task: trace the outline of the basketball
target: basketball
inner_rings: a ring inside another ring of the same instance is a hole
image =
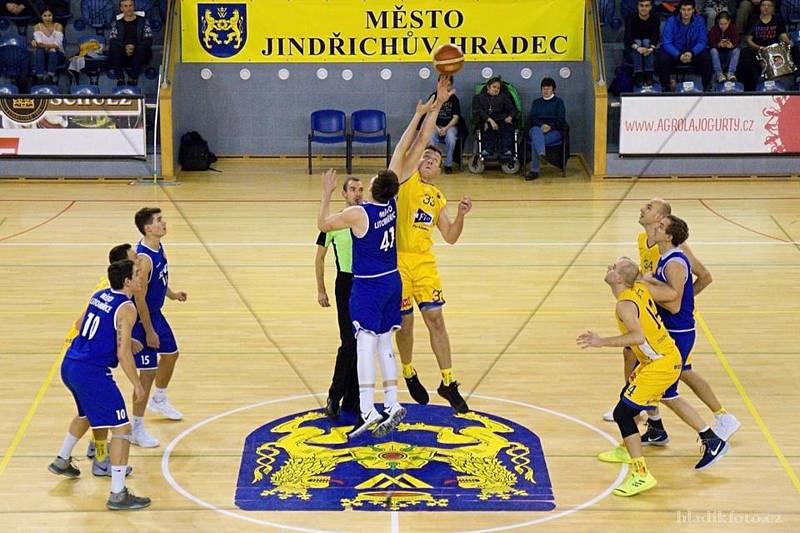
[[[439,46],[434,52],[433,57],[433,65],[442,75],[451,75],[456,73],[463,67],[464,61],[464,55],[462,51],[458,46],[448,43]]]

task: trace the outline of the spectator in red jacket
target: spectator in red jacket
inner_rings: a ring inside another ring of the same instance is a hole
[[[724,82],[726,79],[730,81],[736,81],[735,73],[737,68],[740,52],[739,47],[739,34],[736,27],[732,23],[731,16],[726,12],[721,12],[716,17],[716,25],[710,30],[708,41],[715,79],[719,83]],[[722,73],[725,66],[727,67],[727,74]]]

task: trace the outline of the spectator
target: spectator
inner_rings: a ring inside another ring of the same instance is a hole
[[[12,1],[4,2],[0,11],[0,17],[8,17],[6,16],[14,17],[31,15],[31,10],[27,0],[14,0]]]
[[[498,144],[499,135],[500,158],[507,160],[513,156],[514,128],[514,120],[517,114],[517,110],[512,98],[508,91],[504,89],[502,78],[495,76],[488,80],[485,89],[473,98],[473,108],[478,118],[478,125],[482,132],[482,147],[481,156],[487,157],[494,153]]]
[[[624,39],[626,60],[633,64],[634,78],[636,85],[651,85],[654,72],[655,49],[659,41],[659,18],[652,16],[652,0],[637,0],[637,13],[632,15],[625,20],[625,30]]]
[[[672,91],[676,87],[675,74],[676,65],[691,65],[701,76],[704,89],[710,86],[712,72],[709,53],[706,49],[707,39],[706,25],[701,17],[695,13],[695,7],[694,0],[681,0],[679,12],[668,20],[664,27],[662,35],[662,44],[659,50],[657,64],[661,83],[665,88],[668,84]]]
[[[747,91],[754,91],[761,75],[762,70],[759,60],[758,51],[763,48],[777,43],[781,41],[791,46],[791,41],[787,33],[786,26],[779,16],[775,16],[775,4],[773,0],[761,0],[759,7],[760,13],[759,17],[753,20],[745,39],[747,46],[743,49],[739,66],[739,78]],[[798,63],[798,54],[795,46],[792,51],[794,62]]]
[[[30,44],[34,49],[35,74],[40,77],[39,81],[51,84],[56,84],[56,69],[60,60],[64,59],[63,40],[63,26],[53,20],[53,13],[47,6],[41,13],[41,21],[34,26],[33,39]],[[48,78],[44,79],[45,73]]]
[[[749,26],[750,19],[754,16],[754,14],[759,12],[761,0],[740,0],[736,12],[736,26],[740,35],[744,35]]]
[[[147,18],[141,14],[134,11],[134,0],[120,0],[119,4],[121,12],[112,23],[109,38],[109,63],[116,73],[118,86],[125,85],[124,74],[127,70],[128,78],[128,85],[137,85],[142,68],[151,60],[152,31]]]
[[[530,169],[526,176],[526,180],[536,179],[539,175],[540,163],[539,158],[545,155],[547,145],[556,144],[563,140],[563,132],[566,122],[565,106],[563,100],[555,95],[556,83],[552,78],[546,77],[541,81],[541,97],[533,101],[528,119],[528,123],[532,126],[529,131],[529,138],[532,150]],[[643,4],[640,0],[639,5]]]
[[[709,32],[715,25],[717,20],[717,16],[722,13],[728,13],[729,9],[728,4],[728,0],[704,0],[701,13],[705,14],[707,26]]]
[[[732,23],[730,15],[726,12],[721,12],[716,17],[716,25],[709,31],[709,42],[710,52],[715,78],[717,82],[721,83],[727,80],[732,81],[736,81],[735,71],[736,72],[740,54],[739,45],[739,35],[735,27]],[[723,66],[727,66],[727,76],[723,72]]]
[[[459,134],[461,117],[460,101],[454,92],[450,97],[441,107],[437,116],[436,127],[431,139],[431,143],[435,145],[445,143],[445,153],[444,170],[446,174],[452,174],[453,157]],[[448,91],[452,90],[454,76],[450,76],[448,83]]]

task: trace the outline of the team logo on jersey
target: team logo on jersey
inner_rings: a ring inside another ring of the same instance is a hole
[[[246,3],[201,3],[197,5],[198,37],[203,48],[211,55],[221,58],[226,58],[236,55],[244,46],[247,36]]]
[[[428,213],[421,209],[418,209],[415,215],[414,223],[420,223],[429,225],[432,223],[433,217]]]
[[[407,405],[408,415],[393,433],[378,439],[369,432],[349,442],[346,435],[356,422],[356,415],[345,413],[334,426],[320,410],[293,414],[271,422],[252,432],[246,439],[238,479],[235,500],[237,507],[245,510],[300,511],[314,510],[413,511],[457,510],[462,511],[545,511],[555,508],[555,500],[539,438],[527,428],[508,420],[485,413],[471,412],[462,415],[454,414],[451,407]]]

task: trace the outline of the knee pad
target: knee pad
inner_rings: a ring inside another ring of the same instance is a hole
[[[114,439],[125,440],[129,442],[131,442],[131,434],[129,433],[124,434],[112,433],[112,440]]]
[[[613,412],[613,417],[619,428],[622,436],[624,438],[638,433],[638,428],[635,419],[639,412],[639,411],[620,400],[615,408]]]

